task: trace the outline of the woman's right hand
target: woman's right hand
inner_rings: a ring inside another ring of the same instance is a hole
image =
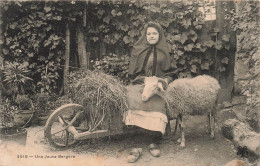
[[[145,76],[139,76],[141,75],[137,76],[134,80],[131,81],[132,84],[143,84],[144,82]]]

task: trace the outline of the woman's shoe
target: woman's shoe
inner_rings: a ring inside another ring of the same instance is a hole
[[[137,161],[140,157],[142,152],[142,148],[134,148],[130,151],[130,155],[128,157],[128,161],[129,163],[133,163]]]
[[[160,151],[158,145],[157,145],[153,143],[149,145],[149,150],[150,154],[154,157],[159,157],[160,155]]]

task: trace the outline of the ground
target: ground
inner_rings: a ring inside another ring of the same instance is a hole
[[[133,166],[131,165],[140,166],[223,166],[230,161],[241,158],[236,154],[236,149],[231,141],[223,137],[220,131],[217,132],[215,139],[211,140],[209,138],[205,133],[206,127],[206,116],[196,116],[194,117],[189,117],[186,121],[187,130],[186,131],[186,148],[182,149],[180,147],[176,142],[178,138],[178,135],[171,135],[164,138],[160,146],[161,152],[161,156],[157,158],[150,156],[148,149],[148,144],[142,134],[131,134],[118,137],[114,137],[110,139],[102,139],[91,141],[85,141],[75,147],[68,150],[64,150],[60,151],[51,147],[45,140],[43,136],[43,126],[32,126],[28,128],[28,133],[26,146],[20,146],[14,143],[0,143],[0,166],[13,166],[20,165],[27,166],[36,165],[40,166],[42,165],[55,166],[59,165],[66,166],[76,165],[97,166]],[[143,150],[141,157],[136,163],[127,163],[127,157],[132,147],[142,148]],[[247,158],[242,158],[242,160],[249,162]],[[247,163],[250,165],[257,165],[255,164]]]

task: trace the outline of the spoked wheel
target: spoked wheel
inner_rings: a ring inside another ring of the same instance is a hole
[[[88,129],[88,121],[86,113],[84,111],[82,106],[77,104],[68,104],[60,107],[51,114],[46,123],[44,131],[45,137],[52,146],[59,149],[65,149],[73,146],[78,142],[74,139],[74,135],[83,131],[87,131]]]

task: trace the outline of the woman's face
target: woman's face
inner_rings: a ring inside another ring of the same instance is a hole
[[[157,31],[158,30],[152,27],[148,27],[147,29],[146,36],[147,42],[151,45],[157,44],[157,43],[159,40],[159,32]]]

